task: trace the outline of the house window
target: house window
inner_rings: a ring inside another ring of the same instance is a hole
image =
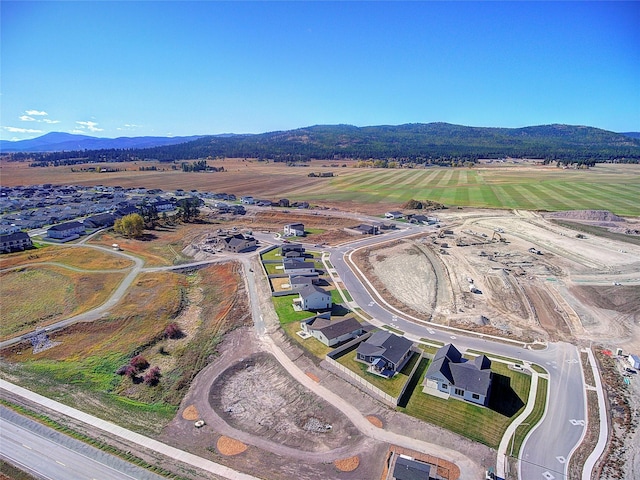
[[[462,389],[456,388],[455,391],[455,395],[462,396],[464,395],[464,390]]]
[[[479,400],[480,399],[480,395],[478,394],[474,394],[476,393],[472,394],[472,398],[475,400]]]
[[[442,384],[442,388],[443,390],[447,390],[448,389],[448,385],[446,384]]]

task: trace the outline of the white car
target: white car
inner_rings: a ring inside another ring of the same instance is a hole
[[[194,425],[196,428],[200,428],[204,426],[205,425],[205,421],[203,420],[199,420],[195,422]]]

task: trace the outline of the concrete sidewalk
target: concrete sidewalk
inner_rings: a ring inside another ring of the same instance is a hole
[[[50,409],[78,420],[111,434],[140,445],[177,460],[230,480],[260,480],[259,477],[245,474],[168,445],[80,411],[30,391],[1,379],[0,380],[0,388]]]
[[[596,360],[590,347],[586,350],[592,370],[594,378],[596,392],[598,397],[599,419],[599,434],[598,441],[594,449],[585,462],[582,474],[582,480],[590,480],[592,476],[592,472],[598,460],[604,451],[606,447],[608,436],[608,424],[603,390],[599,373],[596,364]]]
[[[535,370],[531,369],[532,375],[532,379],[527,404],[524,411],[508,426],[502,438],[498,448],[496,468],[496,476],[500,478],[506,478],[507,460],[507,449],[511,439],[515,433],[516,430],[530,414],[533,410],[535,405],[539,374]]]

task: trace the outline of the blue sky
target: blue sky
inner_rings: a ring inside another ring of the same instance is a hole
[[[321,124],[347,123],[359,126],[441,121],[474,126],[516,127],[554,123],[588,125],[615,131],[640,131],[640,2],[150,2],[38,2],[1,0],[0,139],[29,139],[54,130],[108,137],[150,135],[185,135],[227,133],[256,133]]]

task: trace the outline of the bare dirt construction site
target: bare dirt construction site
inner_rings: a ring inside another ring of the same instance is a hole
[[[220,375],[212,387],[209,399],[212,406],[227,423],[237,428],[260,436],[283,445],[306,451],[326,451],[346,445],[357,436],[358,432],[345,417],[328,404],[291,379],[272,356],[265,354],[257,354],[239,363],[235,364]]]
[[[418,317],[442,324],[511,336],[527,341],[598,341],[610,347],[621,347],[632,352],[640,349],[640,245],[633,243],[638,237],[623,235],[630,240],[589,235],[552,223],[539,214],[529,212],[483,211],[465,209],[440,212],[441,229],[360,251],[356,259],[394,303],[409,309]],[[639,224],[628,220],[626,227],[635,230]],[[584,218],[584,211],[575,215]]]
[[[549,217],[531,212],[474,211],[466,209],[439,213],[442,228],[438,231],[362,250],[353,257],[389,303],[419,318],[447,325],[531,341],[566,341],[608,353],[622,347],[623,355],[640,352],[640,238],[636,234],[640,222],[636,219],[617,219],[613,223],[610,213],[595,211],[564,212]],[[609,456],[598,478],[637,478],[640,471],[640,451],[636,427],[640,413],[640,381],[625,371],[626,357],[620,356],[611,361],[606,355],[598,355],[615,434],[610,444]],[[556,223],[553,218],[563,218],[562,223]]]

